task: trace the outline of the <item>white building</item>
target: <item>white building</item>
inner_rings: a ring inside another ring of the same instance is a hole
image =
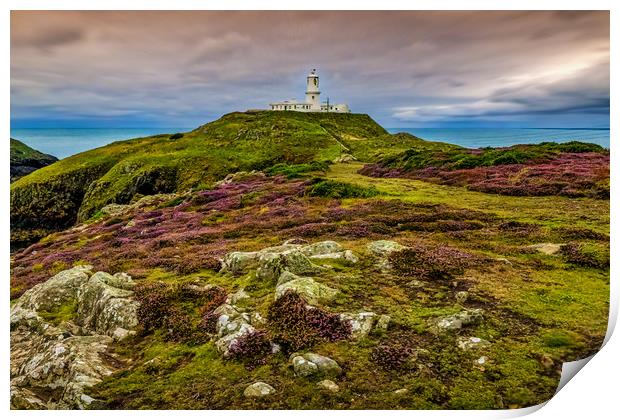
[[[298,101],[294,99],[270,103],[270,109],[274,111],[288,111],[286,110],[305,112],[326,112],[349,113],[350,110],[347,104],[333,104],[329,103],[329,98],[324,104],[320,101],[319,78],[314,68],[307,77],[307,82],[305,96],[305,101]]]

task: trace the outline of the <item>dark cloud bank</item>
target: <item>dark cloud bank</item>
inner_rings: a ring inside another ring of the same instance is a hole
[[[432,126],[609,127],[609,12],[152,12],[19,12],[11,13],[11,115],[14,126],[195,126],[230,111],[264,107],[272,100],[303,96],[305,73],[317,66],[322,77],[322,90],[334,101],[348,102],[354,112],[367,112],[387,127]]]

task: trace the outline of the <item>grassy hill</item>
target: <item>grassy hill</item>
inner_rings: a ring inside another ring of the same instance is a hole
[[[12,239],[14,244],[27,243],[49,232],[70,226],[77,221],[86,220],[108,203],[127,203],[137,196],[186,190],[192,188],[202,188],[232,172],[267,169],[277,164],[296,164],[335,159],[346,151],[365,161],[371,161],[385,147],[396,150],[404,150],[411,141],[419,141],[414,136],[392,137],[366,114],[318,114],[268,111],[260,112],[232,113],[187,133],[147,137],[118,142],[69,157],[15,182],[11,188]]]
[[[34,171],[57,161],[58,159],[54,156],[42,153],[30,147],[18,140],[10,138],[10,164],[11,182],[12,182]]]

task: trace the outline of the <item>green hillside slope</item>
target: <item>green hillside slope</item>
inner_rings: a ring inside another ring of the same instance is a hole
[[[69,157],[15,182],[11,188],[12,240],[14,244],[31,242],[47,232],[65,228],[80,220],[86,220],[108,203],[127,203],[138,195],[181,191],[209,184],[232,172],[268,168],[279,163],[293,164],[334,159],[347,152],[365,161],[373,161],[385,147],[395,150],[404,150],[413,142],[420,140],[412,136],[392,137],[366,114],[319,114],[265,111],[227,114],[221,118],[182,135],[161,135],[118,142]]]

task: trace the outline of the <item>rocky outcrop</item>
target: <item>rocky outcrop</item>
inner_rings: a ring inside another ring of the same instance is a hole
[[[431,330],[436,333],[441,333],[460,331],[462,328],[480,323],[483,319],[483,313],[482,309],[472,309],[470,310],[465,310],[456,314],[437,319],[431,324]]]
[[[304,298],[309,304],[314,305],[318,304],[320,302],[327,302],[335,298],[339,291],[316,281],[310,277],[300,277],[286,271],[281,278],[284,277],[284,281],[280,281],[275,291],[275,299],[278,299],[288,291],[292,291],[295,292]]]
[[[301,377],[317,374],[325,376],[336,377],[342,373],[342,369],[337,362],[330,358],[325,356],[310,352],[301,354],[299,353],[294,353],[289,357],[294,371],[297,376],[303,376]]]
[[[87,408],[94,400],[85,393],[85,389],[96,384],[115,371],[114,365],[121,362],[109,351],[109,345],[115,340],[120,340],[134,333],[137,322],[137,303],[132,299],[134,283],[127,274],[110,275],[102,272],[91,274],[92,266],[78,266],[60,273],[27,291],[16,301],[11,310],[11,407],[16,408],[37,408],[60,409]],[[61,321],[53,322],[55,312],[64,314]]]

